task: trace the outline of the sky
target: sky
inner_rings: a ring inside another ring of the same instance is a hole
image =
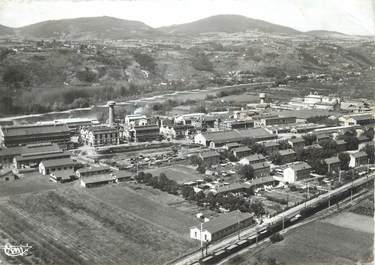
[[[13,27],[18,27],[47,20],[82,17],[109,16],[125,19],[141,21],[153,27],[185,23],[217,14],[237,14],[278,24],[291,27],[303,31],[314,30],[318,29],[336,31],[357,35],[375,35],[375,0],[0,0],[0,24]]]

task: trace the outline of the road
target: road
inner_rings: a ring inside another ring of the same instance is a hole
[[[241,232],[241,237],[250,237],[255,236],[261,231],[267,228],[269,224],[277,222],[282,221],[283,218],[290,218],[300,213],[301,210],[305,208],[316,204],[320,201],[326,201],[330,197],[341,193],[348,190],[352,187],[360,186],[365,183],[375,179],[375,173],[373,173],[368,175],[361,178],[357,179],[338,188],[330,191],[324,194],[303,203],[287,210],[267,220],[263,223],[254,227],[246,229]],[[191,264],[197,262],[201,257],[201,251],[199,250],[186,256],[176,260],[170,264],[180,265]],[[220,241],[214,243],[209,246],[209,252],[222,248],[238,241],[238,237],[236,233],[234,235],[227,237]]]

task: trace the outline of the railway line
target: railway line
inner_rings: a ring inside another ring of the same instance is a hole
[[[224,258],[266,238],[277,232],[278,232],[324,209],[349,197],[352,198],[358,192],[360,187],[375,179],[375,173],[373,173],[352,181],[336,189],[314,198],[287,210],[265,221],[264,223],[248,229],[241,231],[241,239],[238,241],[237,234],[232,235],[212,244],[209,246],[211,254],[204,257],[203,258],[200,250],[199,250],[189,255],[169,263],[175,265],[183,265],[200,263],[201,264],[215,264]]]

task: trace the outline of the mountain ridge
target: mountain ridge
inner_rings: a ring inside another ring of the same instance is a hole
[[[212,16],[187,23],[174,25],[163,27],[157,28],[160,30],[169,33],[175,33],[196,34],[214,32],[220,32],[231,33],[244,32],[250,30],[254,30],[266,33],[273,33],[296,34],[301,32],[292,28],[271,23],[263,20],[255,19],[240,15],[228,15],[218,15]]]
[[[166,26],[154,28],[140,21],[123,19],[109,16],[71,18],[66,19],[48,20],[20,27],[9,27],[4,25],[0,25],[0,35],[7,36],[16,35],[29,38],[59,38],[82,39],[117,39],[140,38],[151,38],[156,36],[169,35],[193,35],[205,33],[221,32],[228,33],[237,33],[251,31],[256,31],[264,33],[294,35],[303,34],[318,37],[346,37],[351,35],[335,31],[323,30],[312,30],[303,32],[293,28],[268,22],[263,20],[250,18],[242,15],[224,14],[212,16],[186,23]]]

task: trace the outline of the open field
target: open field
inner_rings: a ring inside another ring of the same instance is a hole
[[[374,216],[374,198],[373,196],[360,202],[355,208],[351,209],[351,212],[358,214],[369,216],[373,218]]]
[[[189,218],[173,209],[164,208],[155,202],[139,196],[134,192],[122,189],[110,191],[106,188],[102,192],[110,199],[102,200],[94,193],[100,193],[100,187],[93,192],[79,189],[70,189],[61,188],[57,190],[31,194],[26,194],[14,196],[0,203],[0,231],[9,238],[11,242],[26,242],[33,246],[33,252],[31,264],[125,264],[162,264],[194,248],[194,244],[178,228],[188,224]],[[116,196],[119,202],[114,203]]]
[[[258,103],[259,101],[259,97],[258,95],[243,93],[245,94],[235,95],[231,95],[223,97],[220,99],[227,102],[242,103],[248,104],[249,103]]]
[[[277,264],[300,265],[313,265],[328,264],[333,265],[356,264],[359,262],[369,263],[372,259],[373,247],[373,233],[361,232],[358,228],[366,224],[352,222],[350,229],[345,223],[348,216],[345,212],[321,221],[317,221],[299,227],[289,232],[285,235],[283,241],[274,244],[262,250],[258,253],[247,252],[231,259],[225,264],[244,264],[248,265],[259,264],[268,264],[268,259],[276,259]],[[355,218],[351,217],[351,221],[357,220]],[[328,223],[329,219],[333,222]]]
[[[2,197],[26,193],[44,191],[42,190],[54,189],[58,186],[57,184],[49,181],[49,177],[40,175],[37,171],[32,173],[27,173],[23,178],[12,181],[2,182],[0,186],[0,199]]]
[[[349,212],[344,212],[344,213],[325,219],[324,222],[343,227],[357,231],[367,233],[373,234],[374,232],[373,219],[370,217],[353,213]]]
[[[139,190],[134,190],[120,184],[91,189],[88,190],[88,193],[109,204],[131,213],[142,219],[164,228],[176,235],[185,239],[189,239],[189,228],[198,222],[194,215],[190,212],[181,211],[167,205],[168,204],[177,204],[183,201],[182,198],[157,190],[152,190],[152,188],[146,187],[140,194]]]
[[[182,184],[186,182],[198,180],[198,179],[202,179],[204,176],[200,174],[193,168],[189,166],[179,165],[174,165],[174,166],[159,168],[152,169],[144,171],[147,173],[148,172],[156,176],[160,175],[160,173],[164,173],[168,178],[177,182],[178,184]]]

